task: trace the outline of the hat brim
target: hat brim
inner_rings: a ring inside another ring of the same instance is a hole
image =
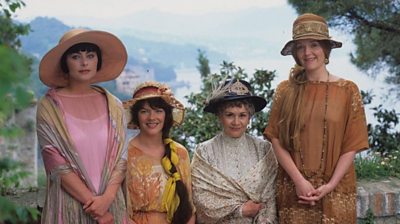
[[[292,40],[286,43],[281,51],[281,55],[285,56],[290,55],[292,55],[293,52],[292,51],[294,45],[297,40],[311,39],[316,40],[326,40],[330,42],[332,50],[334,48],[340,48],[342,47],[342,43],[341,42],[330,39],[325,38],[327,37],[311,36],[303,36],[305,37],[300,37],[295,40]]]
[[[102,65],[99,71],[97,71],[96,76],[90,81],[94,83],[112,80],[119,76],[123,70],[127,62],[127,53],[124,45],[117,37],[110,33],[102,31],[93,31],[89,30],[78,34],[60,43],[44,55],[39,66],[39,76],[41,81],[46,85],[50,87],[64,87],[68,85],[69,81],[65,73],[62,71],[60,61],[63,54],[67,50],[72,46],[79,43],[91,43],[95,44],[100,48],[102,55]]]
[[[241,100],[249,100],[253,105],[256,113],[260,111],[266,106],[267,102],[264,98],[257,96],[245,96],[241,95],[243,96],[228,96],[217,100],[211,101],[204,107],[203,111],[215,114],[219,113],[218,112],[218,108],[222,103],[230,101]]]

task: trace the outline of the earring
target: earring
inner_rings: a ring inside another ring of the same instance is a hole
[[[327,58],[325,58],[324,63],[327,64],[329,63],[329,59]]]

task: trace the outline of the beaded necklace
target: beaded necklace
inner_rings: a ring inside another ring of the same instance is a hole
[[[319,174],[321,174],[324,172],[325,166],[324,162],[325,158],[326,149],[327,143],[327,114],[328,102],[329,82],[330,73],[328,71],[328,75],[326,83],[325,106],[324,109],[323,128],[323,137],[322,148],[319,171],[315,172],[306,172],[304,162],[304,155],[303,155],[301,147],[299,151],[300,155],[302,173],[307,177],[310,178]]]

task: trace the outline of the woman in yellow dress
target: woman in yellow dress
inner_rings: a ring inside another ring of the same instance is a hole
[[[192,201],[190,163],[190,159],[187,150],[183,146],[169,138],[169,134],[170,130],[173,125],[178,125],[182,122],[184,114],[184,107],[173,95],[169,87],[157,82],[151,81],[143,83],[136,88],[132,98],[124,103],[125,108],[129,110],[131,118],[127,128],[137,128],[140,130],[139,134],[130,140],[128,146],[127,173],[126,177],[128,214],[130,219],[133,223],[140,224],[194,223],[194,207]]]

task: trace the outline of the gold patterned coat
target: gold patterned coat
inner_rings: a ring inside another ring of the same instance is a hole
[[[301,150],[297,149],[290,153],[293,160],[304,176],[317,188],[330,180],[340,156],[347,152],[363,150],[369,147],[366,120],[360,93],[356,84],[348,80],[341,79],[334,82],[306,82],[305,86],[302,113],[306,114],[305,123],[300,134],[301,143]],[[283,169],[279,168],[277,179],[277,200],[279,223],[283,224],[290,223],[302,224],[307,223],[313,224],[324,223],[350,224],[356,222],[356,180],[354,164],[352,165],[334,190],[319,201],[316,206],[303,205],[298,203],[295,187],[291,179]],[[292,91],[289,81],[284,81],[277,86],[267,129],[263,132],[267,139],[279,138],[280,118],[282,105],[288,91]],[[324,117],[326,117],[326,146],[323,151]],[[327,97],[327,109],[325,114],[326,95]]]

